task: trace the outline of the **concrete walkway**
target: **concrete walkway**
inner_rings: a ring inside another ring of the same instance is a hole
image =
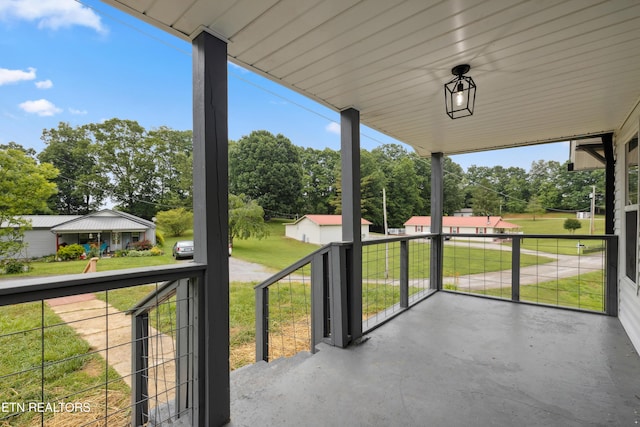
[[[61,319],[75,330],[90,346],[91,350],[99,353],[130,387],[132,379],[131,369],[132,317],[96,298],[92,293],[72,296],[47,300],[48,305]],[[162,394],[175,387],[175,341],[170,337],[150,327],[149,352],[151,356],[149,361],[150,393],[154,387],[156,394]],[[273,274],[263,266],[231,257],[229,261],[230,265],[230,280],[246,282],[265,280]],[[172,399],[172,391],[166,397]]]
[[[81,338],[89,344],[92,352],[96,352],[108,363],[130,387],[132,382],[132,317],[97,299],[92,293],[73,296],[53,299],[47,301],[48,305],[61,319],[75,330]],[[149,334],[149,394],[163,403],[174,397],[175,379],[175,344],[172,338],[150,327]]]

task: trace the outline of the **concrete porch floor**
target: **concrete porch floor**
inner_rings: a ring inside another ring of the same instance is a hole
[[[358,346],[342,349],[321,345],[317,354],[245,367],[231,374],[231,426],[585,426],[631,426],[640,423],[640,359],[617,319],[599,315],[532,306],[439,292],[366,336],[367,340]]]

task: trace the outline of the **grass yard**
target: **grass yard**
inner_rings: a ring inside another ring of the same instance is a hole
[[[233,249],[233,257],[263,265],[275,271],[279,271],[287,267],[306,255],[318,249],[320,246],[299,241],[285,237],[285,223],[293,222],[292,220],[282,219],[271,219],[267,224],[270,234],[267,238],[260,240],[255,239],[239,240],[234,240]]]
[[[525,301],[543,304],[571,307],[601,312],[604,311],[604,291],[603,287],[604,279],[604,271],[598,271],[596,272],[586,273],[578,276],[545,282],[534,285],[525,285],[520,287],[520,300]],[[500,289],[488,289],[472,291],[476,293],[510,299],[510,294],[505,296],[505,291]]]
[[[280,349],[282,341],[288,345],[298,344],[297,352],[304,345],[308,346],[309,338],[310,294],[309,285],[295,281],[273,285],[270,291],[270,342],[274,343],[273,353],[277,355],[290,353],[290,348]],[[255,362],[255,283],[232,282],[230,286],[230,356],[231,370]],[[399,287],[390,285],[379,284],[374,286],[365,286],[363,290],[363,316],[367,318],[399,302]],[[108,298],[110,304],[121,311],[127,310],[156,288],[152,284],[135,287],[109,291]],[[169,304],[161,313],[151,312],[149,318],[150,324],[162,332],[172,334],[175,323],[175,304]],[[409,293],[412,294],[422,289],[410,287]],[[102,293],[95,295],[100,299],[104,300],[106,296]],[[297,335],[295,339],[290,339],[293,334]]]
[[[105,362],[98,354],[90,354],[89,345],[83,340],[48,307],[39,302],[0,307],[0,349],[0,402],[27,403],[33,401],[37,402],[54,403],[58,401],[71,402],[88,402],[91,406],[91,413],[46,413],[47,425],[78,425],[104,415],[106,397],[104,387],[106,375],[109,382],[109,399],[108,403],[110,412],[127,407],[130,403],[130,389],[112,368],[106,369]],[[0,426],[23,426],[40,425],[39,413],[34,412],[26,412],[15,417],[1,420],[10,414],[0,412]],[[125,422],[129,415],[127,410],[118,415],[117,419]],[[44,395],[41,389],[44,375]],[[46,327],[42,336],[42,324]],[[45,364],[42,370],[41,365],[43,359]]]
[[[524,234],[546,234],[562,236],[570,235],[569,231],[564,229],[563,225],[567,216],[565,213],[563,217],[545,217],[536,219],[535,221],[531,219],[505,218],[505,221],[519,225]],[[574,239],[534,239],[525,238],[522,242],[522,249],[538,250],[545,252],[551,252],[568,255],[577,255],[578,251],[576,246],[578,241]],[[579,242],[585,245],[588,251],[596,251],[604,248],[604,241],[597,239],[586,239]],[[590,219],[579,220],[582,225],[580,229],[576,230],[575,234],[582,235],[590,235]],[[604,234],[604,217],[596,217],[594,220],[595,236]]]
[[[446,243],[444,251],[443,267],[445,276],[463,275],[504,270],[511,268],[511,252],[494,249],[482,249],[462,244],[455,245]],[[386,275],[386,251],[384,243],[363,246],[363,277],[369,279],[383,279]],[[409,279],[429,278],[430,269],[430,243],[426,241],[416,241],[410,242],[409,253]],[[400,242],[388,243],[388,249],[389,279],[400,279]],[[521,254],[521,267],[552,262],[553,258],[525,254]]]

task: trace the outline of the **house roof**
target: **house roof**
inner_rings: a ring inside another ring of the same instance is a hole
[[[471,216],[467,217],[455,216],[443,216],[443,226],[448,227],[479,227],[502,228],[519,228],[518,225],[504,221],[498,216],[492,216],[488,217],[484,216]],[[414,216],[404,223],[405,226],[431,226],[431,216]]]
[[[319,226],[323,226],[342,225],[342,215],[332,215],[312,214],[308,214],[310,215],[305,215],[293,223],[287,225],[297,224],[306,218]],[[361,225],[371,225],[372,223],[368,220],[361,218]]]
[[[376,1],[340,0],[311,1],[289,0],[252,0],[234,1],[102,0],[188,42],[205,31],[227,41],[228,60],[320,102],[337,112],[352,107],[359,110],[362,123],[412,146],[422,156],[437,152],[452,154],[573,139],[620,129],[640,100],[640,57],[632,52],[640,52],[640,2],[633,0],[584,0],[562,1],[465,0],[451,1],[402,0]],[[471,66],[469,73],[478,87],[474,116],[452,120],[445,114],[443,85],[452,79],[452,67],[465,63]]]
[[[55,226],[66,222],[75,219],[82,217],[79,215],[21,215],[20,218],[28,220],[31,222],[32,229],[49,229]],[[7,222],[3,222],[0,226],[3,228],[7,226]]]
[[[86,215],[66,222],[53,227],[52,231],[58,233],[81,232],[118,231],[143,231],[147,229],[155,229],[155,224],[151,222],[127,213],[108,209]]]

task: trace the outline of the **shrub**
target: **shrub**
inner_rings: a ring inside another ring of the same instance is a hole
[[[160,256],[164,254],[163,250],[158,247],[159,246],[153,246],[149,251],[152,255],[153,256]]]
[[[172,210],[157,212],[156,217],[158,226],[167,232],[172,236],[177,237],[182,235],[187,230],[193,227],[193,213],[183,208],[177,208]]]
[[[117,257],[122,257],[127,256],[129,251],[128,250],[118,249],[120,250],[116,250],[114,256]]]
[[[57,253],[57,257],[61,260],[75,260],[80,259],[81,255],[85,252],[85,248],[81,245],[77,244],[73,244],[61,247],[60,247]]]
[[[153,246],[149,240],[141,240],[143,241],[134,242],[132,246],[137,251],[143,251],[151,249]]]
[[[156,245],[161,248],[162,247],[164,247],[165,241],[164,236],[162,232],[156,229],[155,235],[156,237]]]
[[[25,267],[28,266],[26,263],[13,259],[9,259],[11,260],[6,260],[4,263],[4,268],[5,274],[16,274],[21,273],[25,271]]]

